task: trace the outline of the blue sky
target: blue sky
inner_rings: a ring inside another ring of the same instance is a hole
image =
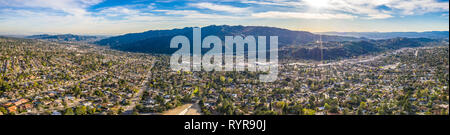
[[[43,33],[60,34],[64,33],[85,34],[119,34],[140,32],[157,29],[167,29],[198,26],[217,25],[239,25],[270,26],[298,30],[317,32],[335,31],[344,32],[357,32],[424,31],[449,30],[449,0],[0,0],[0,34],[34,34]]]

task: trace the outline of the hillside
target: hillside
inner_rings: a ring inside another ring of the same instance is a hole
[[[412,47],[435,46],[443,46],[448,45],[448,40],[431,39],[423,38],[394,38],[392,39],[376,40],[358,41],[350,42],[352,41],[340,42],[327,42],[323,43],[323,60],[333,60],[343,58],[350,58],[356,56],[371,54],[382,52],[390,50],[395,50],[403,48]],[[308,44],[308,46],[299,47],[297,46],[290,46],[281,48],[279,54],[281,58],[298,59],[304,59],[321,60],[322,56],[321,52],[320,45],[316,43]]]
[[[331,35],[344,36],[355,37],[359,38],[362,37],[372,39],[388,39],[400,37],[413,38],[423,38],[438,39],[447,38],[448,40],[449,35],[449,31],[428,31],[426,32],[327,32],[321,33],[319,34]]]
[[[206,36],[213,35],[217,36],[224,41],[224,36],[233,36],[237,35],[246,36],[250,35],[259,36],[278,36],[279,38],[280,58],[322,60],[322,55],[317,42],[320,38],[320,35],[315,34],[303,31],[293,31],[285,29],[271,27],[249,26],[226,26],[228,25],[218,26],[213,25],[202,28],[202,39]],[[382,52],[388,50],[394,50],[406,47],[415,47],[426,46],[432,44],[440,44],[442,39],[418,38],[399,38],[372,40],[364,38],[360,38],[340,36],[331,36],[323,35],[322,38],[324,50],[323,55],[323,60],[332,60]],[[141,33],[135,33],[112,37],[95,42],[97,44],[111,47],[113,49],[132,52],[164,54],[170,54],[178,49],[169,48],[170,41],[174,36],[183,35],[189,38],[192,45],[192,27],[183,28],[183,29],[163,30],[153,30]]]
[[[119,49],[119,50],[135,52],[154,53],[170,54],[177,50],[169,48],[170,41],[174,36],[183,35],[191,39],[191,45],[192,43],[192,38],[193,28],[191,27],[181,29],[165,30],[153,30],[141,33],[136,33],[113,37],[101,40],[95,43],[97,44],[109,46],[114,49]],[[320,39],[320,36],[309,32],[301,31],[293,31],[285,29],[271,27],[251,26],[230,26],[224,25],[220,26],[212,25],[213,26],[202,27],[202,38],[210,35],[214,35],[220,38],[224,41],[224,36],[234,36],[238,35],[245,36],[251,35],[256,36],[278,36],[279,45],[280,47],[292,45],[300,45],[316,41]],[[323,36],[322,39],[324,41],[358,41],[362,39],[350,37],[332,36]]]

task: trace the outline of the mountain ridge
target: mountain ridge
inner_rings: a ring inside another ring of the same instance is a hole
[[[324,41],[359,41],[364,39],[359,38],[338,36],[322,36],[304,31],[294,31],[281,28],[262,26],[245,26],[237,25],[239,26],[219,25],[209,25],[211,26],[202,27],[202,38],[211,35],[217,36],[224,41],[224,36],[267,36],[265,37],[274,36],[278,36],[279,46],[281,47],[291,45],[299,45],[317,41],[321,38]],[[166,30],[152,30],[140,33],[133,33],[112,37],[95,42],[95,43],[100,45],[109,46],[114,49],[137,52],[152,53],[170,54],[177,50],[169,48],[171,38],[182,34],[192,40],[192,31],[194,27],[185,27],[185,28]]]
[[[105,38],[101,36],[91,36],[83,35],[65,34],[54,35],[46,34],[40,34],[38,35],[33,35],[24,37],[24,38],[33,39],[39,39],[52,41],[65,42],[93,42]]]
[[[348,58],[356,56],[382,52],[383,51],[399,49],[405,47],[414,47],[425,46],[433,44],[441,44],[441,39],[421,38],[402,38],[382,39],[376,40],[364,38],[360,38],[340,36],[320,35],[305,31],[294,31],[275,27],[257,26],[244,26],[212,25],[210,26],[202,27],[202,38],[212,35],[217,36],[223,41],[225,36],[267,36],[278,36],[279,51],[280,58],[301,59],[322,60],[322,57],[326,60],[330,60],[342,58]],[[161,54],[171,54],[179,48],[171,48],[169,47],[171,39],[176,36],[183,35],[189,39],[192,46],[193,42],[193,27],[185,27],[185,28],[166,30],[152,30],[140,33],[132,33],[108,38],[95,42],[96,44],[123,51],[144,53]],[[318,42],[321,38],[324,47]],[[203,53],[210,49],[202,49],[202,53]],[[322,55],[320,48],[323,48],[323,56]]]
[[[449,35],[449,31],[426,31],[422,32],[321,32],[317,34],[321,34],[328,35],[347,36],[359,38],[380,39],[388,39],[401,37],[412,38],[427,38],[436,39],[447,38],[448,40]]]

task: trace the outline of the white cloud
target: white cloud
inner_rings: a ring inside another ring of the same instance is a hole
[[[348,11],[348,9],[355,11],[355,13],[369,14],[378,13],[385,11],[384,9],[379,9],[380,6],[384,6],[393,10],[390,14],[411,15],[422,14],[432,12],[448,11],[449,2],[439,2],[435,0],[383,0],[379,1],[373,0],[374,1],[364,0],[347,0],[343,1],[331,0],[332,5],[337,9],[343,9]]]
[[[138,10],[127,7],[118,6],[101,9],[97,12],[91,12],[87,11],[88,7],[99,3],[101,0],[60,0],[55,2],[48,0],[34,0],[24,1],[20,0],[10,1],[0,0],[0,4],[4,4],[5,8],[0,8],[0,18],[8,18],[5,20],[0,22],[0,31],[10,33],[24,32],[25,33],[78,33],[89,34],[87,33],[102,34],[111,33],[116,34],[125,33],[130,31],[135,32],[143,31],[143,28],[151,23],[148,22],[157,21],[164,22],[165,17],[158,16],[148,13],[144,13]],[[117,17],[122,17],[118,19],[108,19],[108,17]]]
[[[367,18],[368,19],[382,19],[391,18],[394,16],[387,14],[369,14]]]
[[[111,7],[105,8],[98,13],[98,14],[102,14],[106,16],[110,16],[115,17],[113,16],[128,15],[135,15],[141,13],[137,10],[135,10],[120,6],[116,6],[118,7]]]
[[[199,8],[203,9],[207,9],[217,11],[227,12],[234,13],[242,13],[249,12],[248,8],[234,7],[235,6],[221,5],[211,3],[203,2],[201,3],[192,3],[188,5],[190,5]]]
[[[305,6],[305,4],[301,2],[297,1],[280,0],[262,0],[264,1],[256,0],[241,0],[241,3],[252,4],[264,5],[277,6],[291,6],[289,7],[296,6]]]
[[[285,18],[308,19],[353,19],[357,17],[351,15],[345,14],[338,14],[320,13],[312,13],[294,12],[284,12],[272,11],[268,11],[270,12],[256,13],[252,14],[252,17],[261,18]]]
[[[397,15],[419,15],[427,13],[438,12],[442,12],[449,11],[449,2],[440,2],[436,0],[241,0],[241,3],[262,5],[265,6],[269,5],[272,6],[278,6],[285,7],[285,10],[291,10],[295,11],[301,9],[303,9],[305,13],[310,13],[312,9],[316,12],[335,14],[347,13],[356,15],[362,18],[371,19],[384,19],[393,17]]]
[[[10,7],[15,7],[42,8],[46,8],[64,12],[73,15],[78,16],[82,16],[87,14],[87,12],[85,8],[102,2],[104,0],[0,0],[0,2],[3,6]]]
[[[400,10],[402,14],[407,15],[412,15],[428,13],[433,12],[442,12],[449,11],[449,2],[439,2],[435,0],[402,0],[404,1],[399,0],[395,0],[391,2],[386,4],[389,7]]]
[[[157,4],[154,3],[152,3],[148,5],[147,8],[148,9],[153,10],[151,9],[155,9],[155,5]]]
[[[207,14],[201,13],[195,10],[156,10],[154,11],[163,12],[168,15],[180,15],[184,18],[195,19],[237,19],[241,17],[229,16],[225,15],[211,14]]]

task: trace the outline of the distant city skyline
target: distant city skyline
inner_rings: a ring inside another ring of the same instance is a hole
[[[170,29],[188,27],[201,27],[209,25],[233,25],[256,26],[266,26],[282,28],[293,30],[316,32],[412,32],[435,31],[449,31],[449,0],[379,0],[375,1],[361,0],[131,0],[127,1],[117,0],[0,0],[0,34],[19,35],[40,34],[44,33],[55,34],[64,34],[68,33],[77,34],[104,35],[112,35],[141,32],[149,30]]]

